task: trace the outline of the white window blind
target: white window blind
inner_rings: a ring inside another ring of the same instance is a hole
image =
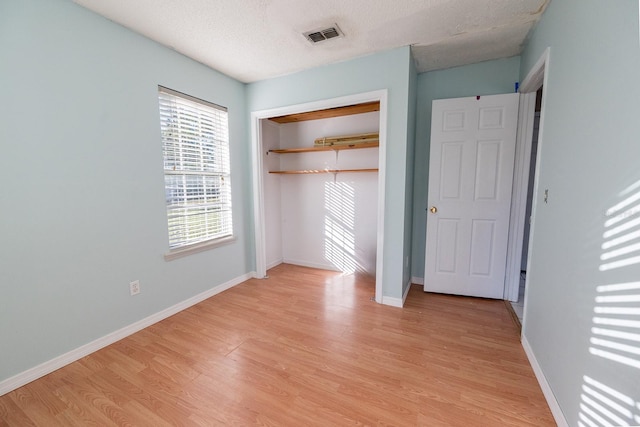
[[[168,223],[169,245],[171,250],[216,239],[232,236],[232,217],[228,125],[227,109],[160,86],[159,95],[160,120],[163,148],[166,203]]]

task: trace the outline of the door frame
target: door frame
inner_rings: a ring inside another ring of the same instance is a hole
[[[284,115],[300,113],[376,101],[380,102],[379,121],[378,185],[376,263],[375,300],[378,304],[383,302],[382,289],[384,242],[384,232],[386,157],[386,143],[388,112],[387,89],[339,97],[251,112],[251,151],[253,170],[252,190],[253,196],[253,215],[255,254],[255,278],[265,278],[267,269],[266,258],[264,190],[264,174],[261,120]]]
[[[514,301],[518,300],[524,231],[526,220],[526,209],[529,173],[534,173],[534,180],[533,195],[537,193],[543,135],[546,91],[543,90],[538,137],[538,146],[535,171],[529,171],[535,111],[536,92],[541,86],[547,87],[547,79],[550,55],[550,48],[546,48],[538,60],[533,66],[518,89],[521,94],[516,148],[516,161],[514,171],[509,238],[506,265],[504,300]],[[530,223],[529,248],[527,261],[529,265],[534,234],[534,224]],[[534,197],[532,205],[531,217],[534,217],[536,209],[536,201]],[[529,281],[528,275],[525,279],[525,288]]]

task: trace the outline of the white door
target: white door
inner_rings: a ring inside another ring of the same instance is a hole
[[[492,298],[503,298],[516,135],[519,94],[511,94],[440,100],[433,101],[429,173],[426,244],[424,291]]]

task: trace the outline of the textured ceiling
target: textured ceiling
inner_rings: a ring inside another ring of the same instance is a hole
[[[520,54],[524,39],[546,7],[548,0],[73,0],[78,4],[128,28],[243,82],[253,82],[398,47],[410,45],[419,72],[445,68]],[[330,26],[338,24],[346,37],[311,45],[301,33]]]

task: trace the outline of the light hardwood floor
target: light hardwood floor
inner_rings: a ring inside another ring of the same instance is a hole
[[[403,309],[379,305],[369,299],[374,295],[373,279],[282,264],[269,272],[270,279],[248,281],[10,393],[0,397],[0,425],[19,426],[95,425],[106,426],[221,425],[308,426],[352,425],[443,426],[551,426],[555,424],[519,341],[518,331],[503,301],[497,301],[423,293],[421,288],[413,285]]]

